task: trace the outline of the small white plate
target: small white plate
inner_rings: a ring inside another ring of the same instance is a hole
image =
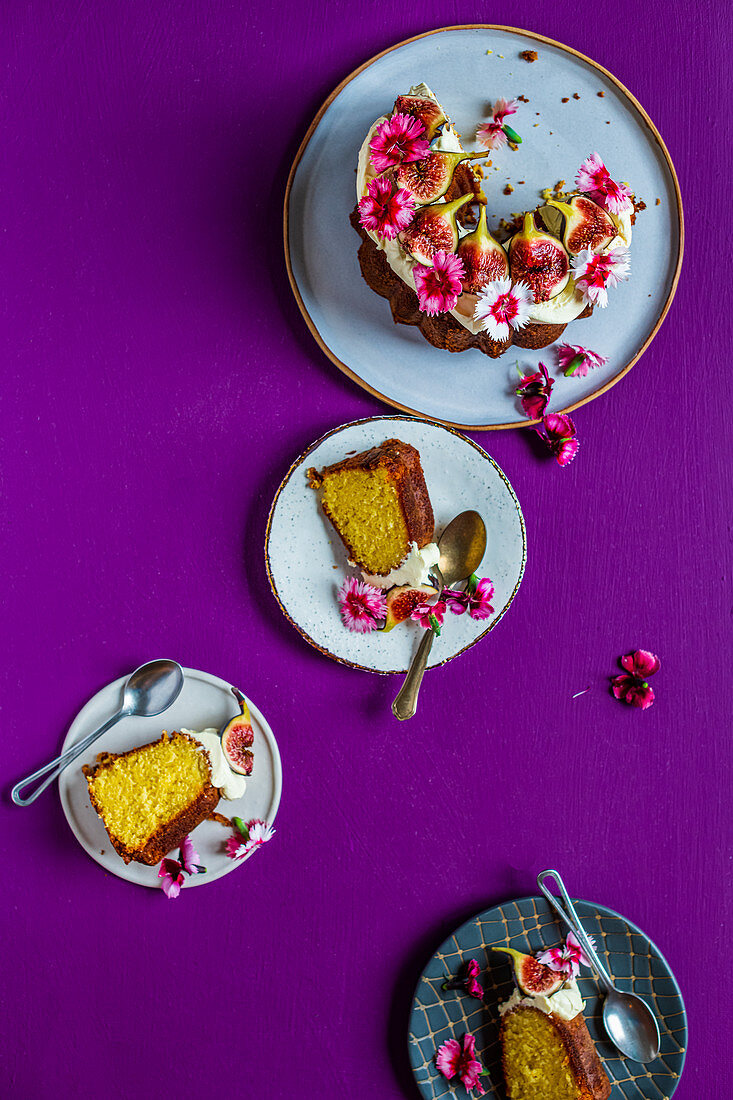
[[[509,26],[470,25],[444,28],[401,42],[361,65],[336,88],[319,110],[296,155],[286,190],[284,217],[285,252],[292,289],[311,332],[326,355],[361,387],[401,410],[470,430],[516,427],[527,422],[515,395],[518,361],[528,373],[543,361],[556,377],[550,411],[569,411],[602,394],[631,368],[653,339],[673,299],[684,252],[682,202],[673,164],[658,132],[637,99],[609,72],[571,47]],[[629,182],[636,195],[648,204],[634,224],[630,278],[611,292],[608,307],[570,324],[561,340],[593,349],[609,361],[583,378],[558,375],[555,348],[530,351],[514,348],[494,362],[474,348],[456,355],[430,346],[417,328],[393,323],[388,302],[370,290],[361,275],[357,254],[360,242],[348,219],[356,203],[355,170],[359,148],[373,121],[390,109],[397,95],[422,80],[431,87],[472,149],[477,124],[486,119],[487,101],[525,97],[511,123],[524,140],[515,153],[506,147],[493,153],[483,181],[493,230],[502,219],[540,204],[542,190],[561,180],[572,181],[585,157],[597,150],[613,175]],[[519,57],[529,47],[540,56],[532,65]]]
[[[417,623],[407,622],[386,633],[356,634],[347,630],[341,620],[335,593],[346,575],[354,574],[340,539],[323,514],[316,492],[309,488],[305,470],[310,466],[322,467],[396,437],[418,448],[435,516],[436,538],[455,515],[470,508],[479,512],[487,525],[487,550],[477,575],[490,577],[495,587],[492,618],[480,621],[447,612],[441,636],[435,640],[428,667],[442,665],[473,645],[493,628],[509,607],[522,579],[526,557],[526,533],[519,503],[509,481],[495,462],[476,443],[451,428],[432,422],[396,416],[368,418],[339,426],[315,442],[294,462],[276,493],[268,521],[265,548],[266,566],[272,589],[285,615],[310,644],[337,661],[363,670],[380,673],[405,673],[423,632]]]
[[[90,802],[87,783],[81,769],[84,764],[93,764],[100,752],[120,753],[158,739],[164,730],[219,728],[239,711],[229,683],[205,672],[184,668],[184,686],[176,702],[165,713],[153,718],[123,718],[62,772],[58,783],[63,811],[76,838],[88,854],[107,871],[130,882],[159,889],[158,868],[136,863],[125,864],[112,846],[100,819]],[[254,767],[242,799],[229,801],[222,799],[216,810],[227,817],[240,816],[244,821],[257,818],[273,823],[279,806],[282,787],[282,771],[279,750],[270,726],[258,708],[247,698],[254,734]],[[232,872],[243,860],[231,860],[225,852],[225,842],[230,834],[220,823],[206,820],[191,835],[207,872],[185,877],[184,888],[205,884]],[[63,745],[64,751],[99,726],[118,709],[127,677],[122,677],[101,690],[86,704],[73,721]]]

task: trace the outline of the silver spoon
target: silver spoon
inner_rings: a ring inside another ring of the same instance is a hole
[[[603,965],[597,953],[590,943],[558,872],[554,870],[545,870],[538,875],[537,882],[544,895],[563,921],[574,933],[597,972],[600,985],[604,991],[603,1022],[610,1039],[622,1054],[640,1063],[650,1063],[659,1055],[660,1037],[657,1021],[647,1003],[635,994],[618,991]],[[544,883],[546,879],[554,880],[559,890],[566,909],[561,906],[559,900]]]
[[[439,600],[444,588],[465,580],[477,569],[483,559],[486,547],[486,529],[483,519],[477,512],[469,510],[457,515],[444,530],[438,544],[440,555],[438,566],[433,569],[437,583]],[[406,720],[416,713],[418,695],[435,635],[432,630],[426,630],[411,664],[404,682],[392,705],[392,711],[399,720]]]
[[[71,762],[112,726],[125,717],[155,717],[170,707],[180,694],[184,680],[183,672],[179,664],[171,660],[156,660],[142,665],[131,674],[124,687],[122,705],[104,724],[79,742],[74,744],[65,752],[15,785],[11,792],[12,799],[18,806],[25,806],[33,802],[40,794],[61,772]],[[28,797],[22,797],[21,792],[36,780],[47,775],[46,779]]]

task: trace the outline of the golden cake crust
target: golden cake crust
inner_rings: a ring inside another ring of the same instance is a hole
[[[90,800],[103,823],[113,846],[125,863],[136,862],[152,866],[158,863],[171,851],[179,846],[188,834],[213,813],[220,799],[220,791],[211,782],[211,765],[208,753],[198,742],[187,734],[176,732],[169,734],[165,730],[158,741],[120,753],[99,753],[93,766],[85,765],[81,768],[87,780]],[[119,761],[166,741],[174,743],[178,739],[185,740],[199,747],[208,769],[208,776],[199,795],[180,812],[160,825],[147,839],[143,846],[132,847],[113,833],[105,817],[105,810],[96,797],[93,784],[101,772],[112,767]]]
[[[385,470],[395,488],[406,526],[408,543],[415,542],[420,550],[432,541],[434,532],[434,515],[418,451],[412,446],[396,438],[392,438],[369,450],[348,457],[319,471],[309,467],[307,474],[311,488],[319,488],[329,474],[347,470]],[[351,561],[370,572],[357,558],[355,551],[338,527],[326,504],[322,501],[323,508],[343,542]]]
[[[519,1013],[535,1013],[544,1018],[550,1023],[561,1042],[568,1058],[568,1063],[578,1088],[577,1100],[607,1100],[611,1092],[611,1084],[601,1062],[582,1013],[579,1013],[569,1021],[553,1014],[543,1013],[540,1009],[522,1003],[502,1016],[500,1031],[500,1037],[502,1045],[502,1066],[507,1084],[508,1095],[511,1100],[510,1082],[507,1073],[507,1061],[505,1047],[507,1021]]]
[[[389,300],[394,323],[419,327],[424,338],[436,348],[453,352],[462,352],[472,347],[492,358],[499,358],[513,345],[525,349],[538,349],[546,347],[560,338],[568,324],[531,323],[513,333],[506,341],[495,341],[486,333],[473,334],[463,326],[449,313],[430,316],[420,310],[417,294],[400,279],[391,268],[383,251],[379,249],[360,224],[358,205],[350,216],[351,224],[363,240],[357,252],[362,276],[369,287],[377,294]],[[592,312],[592,307],[587,307],[576,319],[588,317]]]

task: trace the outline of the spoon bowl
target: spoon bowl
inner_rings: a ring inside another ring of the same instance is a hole
[[[154,717],[166,710],[174,703],[182,689],[184,681],[183,671],[177,662],[170,660],[155,660],[139,667],[130,675],[125,685],[121,706],[103,725],[53,760],[16,784],[11,791],[12,800],[21,807],[32,803],[49,784],[74,760],[105,732],[124,717]],[[28,796],[23,793],[32,783],[46,777]]]
[[[634,994],[617,989],[585,932],[559,873],[554,870],[544,870],[538,876],[538,884],[542,892],[563,922],[572,930],[598,975],[599,983],[604,992],[603,1021],[607,1034],[616,1047],[625,1056],[644,1065],[658,1057],[660,1048],[660,1036],[657,1021],[646,1001]],[[546,879],[554,881],[560,892],[562,903],[545,884]]]

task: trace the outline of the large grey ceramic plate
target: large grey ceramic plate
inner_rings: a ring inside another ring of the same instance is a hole
[[[409,1023],[409,1057],[420,1093],[428,1100],[453,1097],[466,1090],[454,1087],[436,1070],[434,1058],[437,1047],[449,1038],[461,1039],[467,1030],[476,1036],[476,1050],[490,1075],[481,1079],[489,1097],[505,1100],[500,1063],[498,1006],[515,989],[510,967],[503,957],[488,950],[491,945],[507,945],[530,953],[560,944],[565,934],[544,898],[530,897],[511,901],[483,912],[458,928],[434,954],[418,982]],[[647,1066],[623,1058],[606,1037],[601,1018],[602,1000],[590,971],[583,967],[578,985],[585,1002],[585,1020],[612,1084],[611,1100],[665,1100],[675,1092],[684,1064],[687,1036],[686,1012],[679,988],[666,960],[648,937],[630,921],[604,906],[573,900],[585,930],[596,938],[596,945],[610,973],[620,986],[642,996],[653,1010],[659,1025],[661,1044],[659,1057]],[[484,989],[484,1004],[459,992],[444,992],[440,986],[447,978],[456,976],[465,962],[474,957],[481,967],[480,981]]]
[[[347,574],[355,573],[347,565],[347,555],[335,531],[322,514],[316,493],[308,486],[306,471],[310,466],[322,467],[396,437],[418,448],[435,516],[437,536],[455,515],[470,508],[479,512],[487,525],[487,549],[478,573],[491,578],[495,587],[492,618],[478,621],[448,613],[442,633],[433,646],[429,668],[446,662],[473,645],[497,624],[511,604],[522,578],[526,556],[526,537],[521,509],[510,483],[493,459],[467,437],[438,424],[400,416],[361,420],[340,426],[312,444],[291,466],[275,496],[267,526],[265,553],[269,580],[282,611],[310,644],[337,661],[376,673],[406,672],[423,632],[415,622],[404,623],[387,633],[358,634],[349,632],[341,622],[335,592]]]
[[[537,206],[541,190],[563,179],[571,183],[582,161],[593,151],[599,152],[613,175],[626,181],[648,206],[637,218],[631,250],[631,278],[611,293],[608,307],[568,326],[563,339],[595,350],[608,358],[608,364],[583,378],[559,378],[553,394],[552,411],[568,410],[602,393],[629,369],[652,339],[671,302],[679,273],[683,243],[682,210],[676,174],[661,138],[640,105],[614,77],[591,60],[558,43],[515,29],[491,26],[449,27],[402,43],[362,65],[337,88],[319,111],[295,159],[285,199],[285,247],[291,284],[306,321],[324,352],[353,380],[395,407],[456,426],[483,429],[515,426],[526,422],[514,396],[517,361],[529,368],[541,360],[552,368],[556,362],[553,348],[532,352],[515,349],[494,362],[474,349],[456,355],[430,346],[416,328],[393,324],[388,302],[372,292],[361,278],[357,256],[359,240],[347,219],[356,202],[354,170],[359,148],[372,121],[389,110],[397,94],[424,80],[441,100],[470,148],[477,123],[485,119],[487,101],[524,95],[528,100],[510,120],[524,140],[517,153],[505,148],[496,152],[484,183],[493,225],[519,211]],[[529,64],[518,56],[529,47],[538,50],[539,60]],[[510,180],[516,190],[508,196],[502,192]]]
[[[219,728],[238,710],[228,682],[207,673],[192,669],[184,669],[184,686],[175,703],[164,713],[154,718],[126,718],[115,725],[61,773],[59,787],[63,810],[71,829],[84,850],[107,871],[130,882],[159,889],[158,868],[135,863],[125,864],[111,845],[101,821],[90,803],[87,784],[81,769],[84,764],[91,764],[100,752],[121,752],[158,739],[164,730]],[[241,799],[219,802],[218,811],[229,817],[236,815],[246,820],[257,818],[273,823],[279,806],[282,787],[282,770],[278,747],[271,728],[261,711],[248,699],[254,734],[254,769]],[[225,844],[230,832],[217,822],[206,820],[191,834],[207,873],[185,877],[184,889],[205,884],[228,874],[246,860],[231,860],[226,853]],[[120,707],[126,676],[102,688],[82,709],[72,723],[63,746],[65,750],[98,727]]]

